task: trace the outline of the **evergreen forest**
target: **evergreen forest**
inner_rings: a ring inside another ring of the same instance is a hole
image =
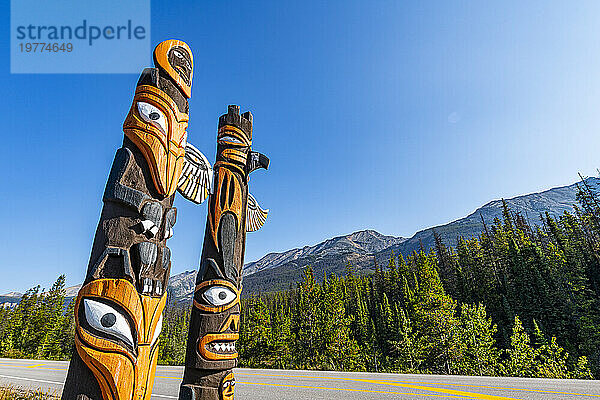
[[[459,238],[456,248],[446,246],[442,237],[436,235],[435,246],[406,256],[392,255],[386,265],[375,265],[375,273],[366,276],[356,273],[349,264],[343,277],[329,276],[318,282],[309,266],[305,269],[302,281],[289,290],[242,298],[241,332],[237,345],[241,367],[305,369],[590,379],[600,376],[600,196],[583,181],[579,185],[578,202],[573,211],[556,218],[542,214],[534,225],[504,204],[503,214],[475,238]],[[73,349],[74,321],[73,303],[65,307],[65,276],[60,276],[51,289],[43,293],[39,286],[28,291],[15,308],[0,308],[0,357],[69,359]],[[184,362],[190,305],[169,302],[165,311],[158,363],[176,365]]]

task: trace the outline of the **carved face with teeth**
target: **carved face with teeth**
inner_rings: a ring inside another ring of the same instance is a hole
[[[195,308],[204,314],[203,322],[205,334],[198,339],[197,351],[203,361],[211,365],[229,365],[234,366],[238,355],[235,344],[239,337],[239,302],[240,292],[235,285],[225,279],[211,279],[199,283],[196,287],[193,303]]]
[[[80,290],[76,303],[76,329],[75,342],[77,353],[92,372],[98,383],[104,400],[149,400],[154,377],[158,353],[158,339],[162,326],[162,314],[166,301],[166,294],[161,297],[152,297],[139,294],[131,283],[123,279],[99,279],[89,283]],[[119,379],[125,376],[129,379]]]

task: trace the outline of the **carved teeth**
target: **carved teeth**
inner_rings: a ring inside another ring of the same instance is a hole
[[[152,291],[152,280],[151,280],[147,278],[143,280],[143,286],[142,293],[151,293]]]
[[[230,352],[232,353],[236,351],[235,344],[234,342],[213,342],[210,344],[216,351],[221,352]]]

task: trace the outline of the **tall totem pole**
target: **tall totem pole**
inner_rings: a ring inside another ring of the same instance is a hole
[[[244,259],[246,232],[257,230],[262,226],[269,210],[262,210],[254,198],[248,191],[249,174],[256,169],[268,167],[269,158],[252,150],[252,115],[249,111],[240,115],[238,106],[230,105],[227,113],[219,118],[217,138],[217,157],[214,166],[214,187],[210,197],[203,249],[196,281],[187,346],[184,376],[179,395],[179,400],[233,400],[235,381],[232,369],[237,365],[238,354],[235,346],[239,335],[240,309],[240,295],[242,288],[242,268]]]
[[[187,141],[188,112],[193,70],[192,52],[185,42],[168,40],[159,44],[154,51],[154,68],[146,68],[140,76],[130,110],[123,124],[124,137],[122,147],[117,151],[103,196],[103,207],[93,244],[86,278],[75,302],[75,346],[62,396],[62,400],[150,400],[158,354],[158,339],[162,325],[162,318],[171,263],[167,239],[171,237],[176,219],[176,209],[172,207],[176,190],[190,200],[199,203],[209,194],[213,173],[206,158]]]

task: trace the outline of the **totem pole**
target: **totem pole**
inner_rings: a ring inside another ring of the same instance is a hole
[[[140,76],[130,110],[123,124],[124,137],[122,147],[117,150],[103,197],[103,207],[94,240],[86,277],[75,302],[75,346],[62,396],[62,400],[150,400],[158,354],[158,339],[162,325],[162,318],[171,263],[167,239],[171,237],[176,219],[176,209],[172,207],[176,190],[197,204],[209,195],[213,173],[206,158],[187,141],[188,109],[193,71],[192,52],[186,43],[175,40],[168,40],[159,44],[154,51],[154,68],[146,68]]]
[[[208,213],[199,271],[197,275],[187,345],[184,376],[179,395],[179,400],[233,400],[235,380],[232,369],[237,365],[238,354],[235,345],[239,335],[240,309],[240,297],[245,246],[246,232],[257,230],[262,226],[269,210],[262,210],[252,195],[248,194],[248,175],[254,170],[268,167],[269,158],[251,150],[252,140],[252,114],[248,112],[240,115],[238,106],[230,105],[227,113],[221,116],[218,123],[217,146],[217,157],[214,166],[214,186],[209,200]]]

